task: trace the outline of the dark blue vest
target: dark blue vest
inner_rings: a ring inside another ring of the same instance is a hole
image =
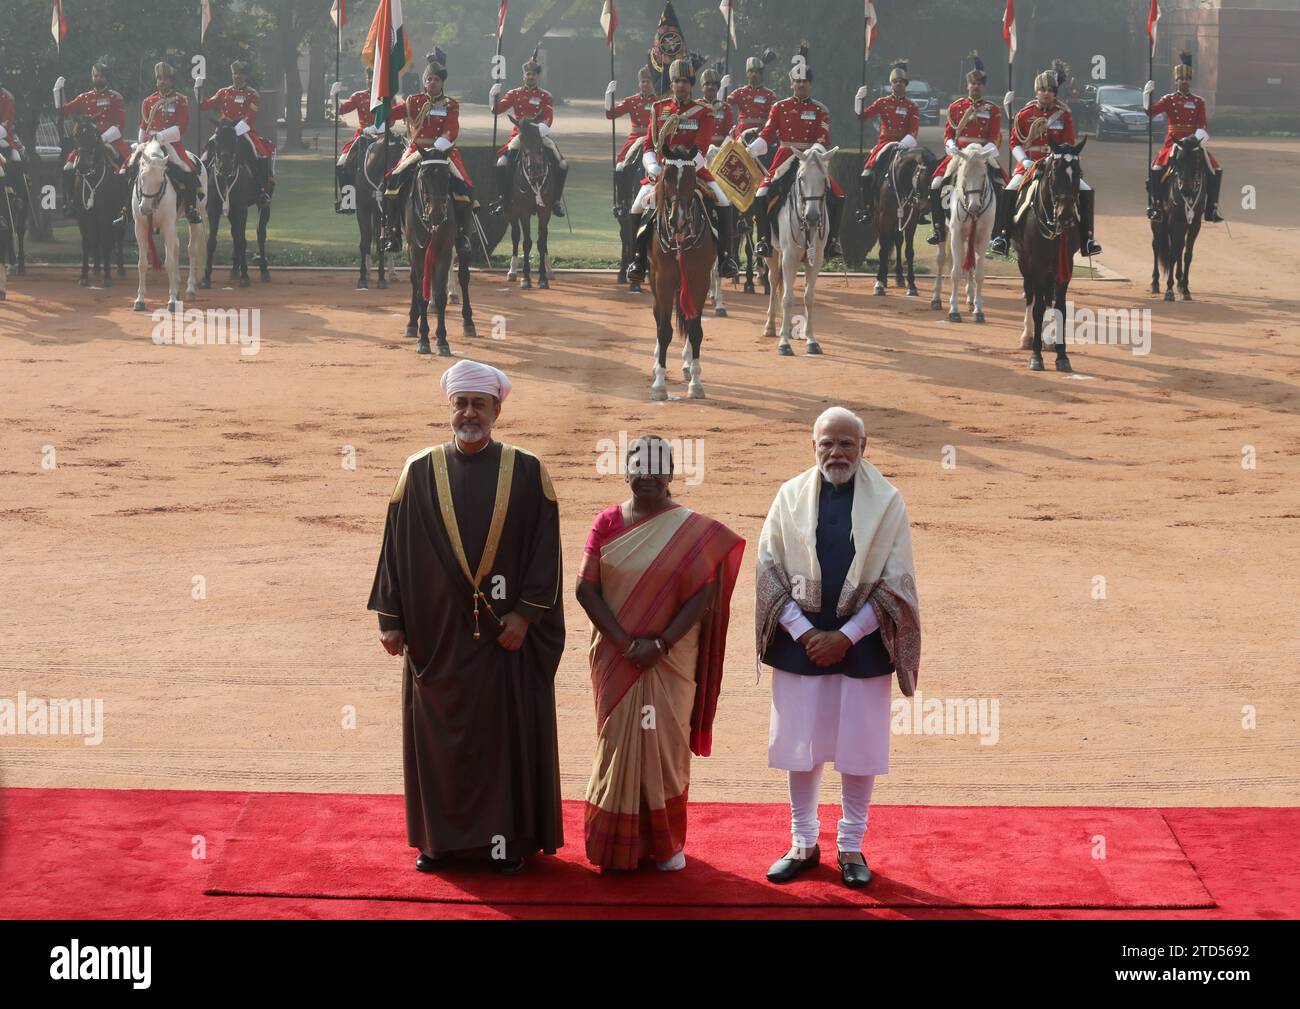
[[[820,612],[802,611],[817,630],[839,630],[854,614],[837,617],[835,611],[854,553],[851,519],[855,480],[836,487],[823,477],[820,482],[816,544],[816,551],[822,578],[822,600]],[[811,676],[841,674],[851,678],[867,678],[892,674],[894,668],[878,629],[851,647],[840,662],[826,667],[817,666],[809,659],[804,648],[779,624],[762,658],[765,664],[789,672]]]

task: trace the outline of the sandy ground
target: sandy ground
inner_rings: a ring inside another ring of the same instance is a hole
[[[618,478],[597,473],[598,441],[649,431],[704,441],[703,481],[676,486],[679,499],[736,527],[750,542],[736,595],[714,756],[694,762],[694,799],[782,801],[784,777],[766,767],[769,679],[756,680],[753,646],[753,550],[774,489],[811,463],[810,422],[826,405],[844,403],[866,419],[870,458],[903,490],[911,514],[925,631],[920,687],[925,698],[997,701],[997,743],[969,734],[899,734],[875,800],[898,803],[1292,805],[1300,801],[1296,600],[1300,592],[1300,403],[1294,262],[1300,251],[1293,142],[1243,141],[1216,147],[1233,164],[1259,173],[1260,210],[1203,232],[1193,277],[1196,302],[1166,304],[1145,294],[1150,232],[1136,213],[1145,144],[1107,145],[1087,164],[1103,196],[1104,264],[1133,281],[1076,283],[1077,306],[1151,309],[1152,349],[1075,347],[1076,375],[1029,374],[1017,345],[1021,307],[1012,284],[990,285],[988,325],[950,325],[922,299],[871,298],[868,280],[825,279],[815,315],[825,357],[781,359],[761,333],[760,299],[732,296],[730,319],[707,318],[703,365],[708,401],[647,402],[653,336],[648,304],[601,277],[561,277],[549,292],[506,288],[499,277],[476,276],[472,295],[482,337],[469,342],[451,322],[453,350],[502,366],[517,383],[498,432],[546,459],[562,504],[569,641],[556,683],[565,797],[582,797],[595,737],[584,617],[571,595],[583,542],[596,512],[625,495]],[[0,323],[0,696],[103,698],[104,742],[27,735],[0,737],[3,785],[400,791],[399,663],[382,653],[367,602],[387,497],[405,456],[447,434],[435,379],[449,361],[418,358],[402,335],[404,291],[353,293],[350,275],[278,273],[273,284],[206,292],[198,305],[260,308],[261,349],[154,346],[150,316],[130,312],[133,281],[107,291],[78,289],[65,268],[12,279]],[[1254,446],[1257,467],[1243,469],[1243,446]],[[342,466],[344,446],[356,448],[356,469]],[[346,706],[356,707],[356,728],[341,727]],[[54,446],[56,468],[42,468],[44,447]]]

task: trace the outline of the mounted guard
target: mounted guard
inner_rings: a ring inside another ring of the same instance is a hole
[[[1059,99],[1059,89],[1068,81],[1069,67],[1059,59],[1054,61],[1052,69],[1041,72],[1035,79],[1035,99],[1026,104],[1014,118],[1011,140],[1012,153],[1016,166],[1011,180],[998,195],[998,207],[990,253],[1009,255],[1008,231],[1019,193],[1026,182],[1034,176],[1036,167],[1057,145],[1075,145],[1077,141],[1072,116],[1067,105]],[[1086,180],[1079,178],[1079,218],[1081,250],[1085,256],[1099,256],[1103,250],[1094,237],[1095,193]],[[1015,100],[1013,93],[1008,92],[1006,105]]]
[[[954,156],[960,149],[972,144],[993,145],[987,169],[994,186],[1000,190],[1008,180],[1005,173],[997,163],[996,148],[1000,145],[1002,133],[1001,112],[995,103],[983,97],[988,78],[982,61],[976,51],[969,56],[974,65],[966,76],[968,96],[955,100],[949,107],[944,130],[946,155],[937,166],[931,184],[931,208],[934,232],[927,240],[928,244],[937,245],[947,238],[946,213],[943,207],[944,192],[955,169]]]
[[[373,67],[365,66],[366,87],[353,93],[339,103],[337,111],[339,116],[355,112],[357,116],[357,126],[352,137],[343,145],[335,166],[336,181],[339,190],[350,184],[355,175],[357,158],[368,145],[357,143],[364,137],[372,138],[378,135],[370,107],[371,86],[373,77]],[[331,99],[343,93],[344,85],[336,80],[331,86],[329,94]],[[346,208],[336,205],[336,214],[355,214],[355,208]],[[359,154],[353,155],[354,149]]]
[[[244,140],[245,150],[258,192],[257,201],[260,206],[269,206],[275,185],[274,166],[275,144],[260,135],[256,128],[256,120],[260,106],[260,95],[248,85],[249,66],[244,60],[235,60],[231,65],[232,84],[219,89],[210,97],[202,101],[201,108],[210,111],[215,110],[221,119],[236,122],[235,133]]]
[[[639,73],[639,92],[615,103],[614,96],[617,89],[617,81],[610,81],[605,91],[605,118],[612,121],[625,116],[629,117],[629,134],[615,156],[614,167],[620,178],[624,173],[633,171],[638,164],[653,112],[658,97],[655,92],[654,77],[648,66],[641,66]],[[616,210],[617,217],[623,208],[619,206]]]
[[[400,251],[405,201],[408,197],[409,182],[419,161],[430,156],[446,157],[450,163],[450,188],[455,212],[457,253],[467,261],[472,254],[469,233],[472,226],[473,186],[460,154],[454,147],[459,134],[459,102],[444,93],[448,73],[445,65],[446,55],[438,48],[429,57],[423,76],[424,90],[394,104],[391,110],[391,122],[408,121],[409,144],[403,156],[389,173],[384,199],[387,216],[384,227],[384,250],[391,252]]]
[[[798,51],[801,58],[790,70],[792,96],[774,103],[764,127],[747,147],[750,154],[757,158],[764,156],[773,144],[779,145],[766,175],[756,194],[755,204],[758,239],[755,252],[764,258],[771,255],[770,209],[788,190],[794,179],[795,152],[805,152],[816,146],[824,155],[831,144],[830,115],[826,106],[811,97],[813,71],[807,61],[808,47],[804,42]],[[838,239],[844,194],[832,177],[827,202],[829,232],[824,253],[826,257],[843,256]]]
[[[91,69],[92,90],[80,94],[67,103],[63,101],[65,78],[59,77],[54,86],[54,103],[56,108],[61,108],[64,116],[86,116],[98,131],[107,151],[110,163],[120,171],[131,156],[131,148],[123,136],[125,125],[125,103],[121,94],[109,87],[109,69],[106,59],[95,62]],[[64,216],[71,217],[76,215],[73,187],[79,152],[75,147],[66,160],[63,170],[63,190]]]
[[[1211,171],[1203,220],[1219,224],[1224,220],[1218,211],[1223,170],[1208,148],[1208,120],[1205,100],[1191,91],[1193,70],[1191,52],[1183,51],[1173,71],[1176,90],[1152,104],[1154,81],[1147,81],[1143,90],[1143,106],[1149,118],[1166,114],[1167,132],[1162,147],[1149,171],[1148,186],[1148,217],[1154,221],[1160,219],[1159,193],[1174,143],[1190,135],[1197,137]]]
[[[139,159],[146,144],[155,138],[168,154],[167,178],[171,179],[179,194],[187,221],[192,224],[202,224],[203,219],[198,210],[202,185],[198,163],[184,146],[184,134],[190,122],[187,97],[174,90],[176,70],[168,63],[160,60],[154,68],[157,91],[143,99],[137,143],[127,166],[127,194],[121,217],[114,224],[124,224],[129,221],[131,192],[137,177]]]
[[[493,115],[509,114],[515,119],[536,119],[545,153],[551,158],[557,174],[555,196],[551,212],[556,217],[565,217],[561,202],[568,166],[551,135],[554,114],[552,94],[537,86],[543,69],[538,59],[538,46],[522,66],[524,84],[501,95],[501,83],[494,84],[489,94],[489,104]],[[489,209],[494,215],[504,212],[519,148],[519,128],[516,122],[508,140],[499,150],[494,172],[495,197]]]
[[[673,96],[655,103],[646,138],[643,160],[647,175],[631,211],[635,215],[645,212],[637,238],[634,264],[628,269],[628,280],[640,283],[645,279],[649,264],[649,245],[653,231],[653,207],[655,184],[663,169],[663,160],[693,161],[700,193],[706,194],[705,204],[713,210],[718,234],[718,270],[721,277],[732,278],[738,273],[738,267],[731,253],[734,243],[732,206],[707,166],[705,156],[713,140],[713,110],[704,102],[691,97],[695,81],[695,69],[690,59],[676,59],[669,65]]]
[[[880,129],[876,143],[864,164],[861,176],[860,209],[857,216],[860,223],[870,220],[874,214],[874,204],[881,179],[888,173],[895,155],[901,150],[907,150],[917,146],[916,136],[920,127],[920,112],[917,104],[907,97],[908,75],[908,62],[904,59],[892,63],[889,78],[891,95],[880,97],[864,108],[869,89],[864,84],[855,95],[855,112],[864,122],[879,117]]]
[[[739,139],[749,130],[761,130],[767,122],[772,108],[778,100],[776,93],[764,84],[765,65],[777,58],[775,52],[768,47],[761,56],[752,56],[746,59],[746,84],[733,90],[727,91],[731,84],[729,76],[722,78],[721,86],[725,93],[725,101],[736,110],[735,136]]]

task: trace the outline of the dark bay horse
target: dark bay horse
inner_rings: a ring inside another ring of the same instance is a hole
[[[410,267],[411,301],[406,337],[419,336],[417,352],[425,355],[431,353],[427,315],[429,300],[433,298],[437,314],[436,343],[438,356],[451,356],[445,320],[448,297],[448,279],[454,253],[457,227],[450,188],[451,173],[450,162],[443,154],[423,156],[412,176],[404,214],[404,230]],[[464,337],[476,337],[469,295],[469,264],[465,257],[458,262],[458,280],[461,293],[461,309]]]
[[[384,219],[382,199],[386,172],[395,166],[404,153],[404,145],[395,134],[387,133],[387,150],[384,140],[362,134],[350,154],[348,179],[353,188],[359,234],[359,270],[357,290],[369,289],[369,263],[372,246],[377,247],[377,288],[384,289],[388,287],[388,266],[382,240]]]
[[[112,286],[111,258],[115,247],[120,250],[123,240],[123,227],[113,224],[125,202],[126,191],[125,178],[110,161],[100,137],[100,132],[88,117],[79,117],[74,132],[74,140],[78,153],[72,188],[73,206],[81,235],[82,251],[81,286],[88,286],[91,261],[100,274],[103,286]]]
[[[15,274],[25,273],[25,240],[30,212],[30,190],[24,163],[10,160],[4,165],[0,179],[0,261],[12,267]]]
[[[621,250],[617,284],[627,283],[627,271],[635,257],[636,234],[638,229],[638,218],[631,214],[631,208],[640,188],[640,159],[643,143],[639,140],[631,149],[624,163],[625,167],[615,172],[616,188],[614,215],[619,224]],[[632,282],[629,287],[629,293],[641,293],[640,283]]]
[[[691,159],[666,159],[655,189],[654,231],[650,240],[650,265],[649,282],[653,295],[657,345],[650,399],[657,401],[667,400],[666,353],[672,339],[674,318],[683,341],[683,376],[689,383],[687,397],[706,398],[700,378],[700,355],[703,335],[701,314],[710,286],[718,250],[703,197],[697,187],[695,166]]]
[[[1067,335],[1061,331],[1074,256],[1081,246],[1078,205],[1078,197],[1082,173],[1079,155],[1087,140],[1086,136],[1078,145],[1052,144],[1051,153],[1037,163],[1034,178],[1022,188],[1021,202],[1029,201],[1012,225],[1010,231],[1023,280],[1026,311],[1021,348],[1031,349],[1030,370],[1043,371],[1042,332],[1044,315],[1049,304],[1056,314],[1056,371],[1071,372],[1072,368],[1065,348]],[[1032,339],[1028,338],[1032,321]]]
[[[770,279],[766,257],[755,257],[755,220],[756,210],[752,202],[743,213],[737,207],[736,226],[736,244],[735,257],[739,263],[743,252],[744,260],[744,279],[742,291],[747,294],[756,294],[754,279],[757,274],[765,296],[770,296]],[[758,128],[752,128],[743,132],[741,138],[744,143],[749,144],[759,132]],[[771,157],[757,159],[761,167],[766,170]]]
[[[1152,223],[1154,261],[1151,285],[1151,293],[1160,293],[1159,272],[1164,269],[1166,279],[1164,301],[1174,301],[1174,283],[1176,279],[1183,300],[1191,300],[1188,278],[1195,244],[1206,208],[1209,170],[1201,143],[1194,135],[1174,143],[1168,161],[1168,166],[1156,196],[1160,217]]]
[[[512,240],[512,254],[506,281],[514,280],[517,272],[521,228],[523,236],[523,277],[520,288],[532,288],[530,261],[532,247],[531,218],[534,213],[538,219],[538,288],[549,289],[547,236],[551,210],[555,202],[557,177],[543,147],[541,134],[537,127],[539,117],[518,119],[509,117],[519,130],[519,149],[506,204]]]
[[[232,244],[231,281],[237,280],[240,287],[249,287],[246,232],[249,209],[257,206],[257,187],[247,155],[240,152],[239,138],[235,132],[236,121],[222,119],[218,122],[214,137],[205,156],[207,167],[207,193],[208,223],[207,258],[201,287],[209,289],[220,220],[223,215],[228,219]],[[269,282],[270,276],[265,247],[270,205],[258,208],[257,233],[260,279]]]
[[[896,152],[878,187],[875,202],[875,227],[879,245],[879,261],[874,295],[885,295],[891,257],[894,261],[895,287],[904,287],[903,262],[906,258],[906,284],[908,296],[918,296],[914,270],[914,236],[919,221],[929,202],[929,180],[938,162],[934,154],[922,146]]]

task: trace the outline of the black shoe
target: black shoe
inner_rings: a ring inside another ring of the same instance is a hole
[[[1147,218],[1152,221],[1159,221],[1162,216],[1162,211],[1160,207],[1152,205],[1147,208]]]
[[[836,257],[843,258],[843,251],[837,238],[830,238],[827,243],[824,250],[824,257],[829,258]]]
[[[1098,242],[1093,237],[1089,237],[1085,241],[1081,250],[1084,256],[1099,256],[1102,252],[1102,248]]]
[[[646,275],[648,271],[648,266],[638,261],[634,261],[629,267],[627,273],[627,278],[629,282],[640,284],[646,280]]]
[[[994,236],[990,244],[989,251],[993,255],[1009,256],[1009,243],[1006,235],[999,234]]]
[[[340,203],[336,202],[335,205],[335,211],[337,214],[348,215],[354,215],[356,212],[354,208],[343,208]]]
[[[77,212],[75,206],[71,201],[65,200],[63,211],[63,216],[66,218],[75,218]]]
[[[186,218],[189,223],[195,225],[203,224],[203,217],[195,207],[192,207],[186,210]]]
[[[1216,223],[1220,223],[1224,222],[1224,218],[1219,214],[1217,208],[1208,208],[1203,215],[1205,222]]]
[[[560,202],[557,202],[552,208],[552,215],[556,217],[562,218],[566,216],[566,214]]]
[[[488,213],[494,216],[499,216],[505,211],[504,202],[499,198],[494,200],[487,206]]]
[[[415,864],[416,869],[421,872],[430,873],[435,872],[447,865],[450,859],[446,857],[434,857],[421,853],[418,857]]]
[[[385,252],[393,253],[397,253],[401,251],[401,240],[400,233],[394,231],[386,234],[383,241],[383,248]]]
[[[804,859],[796,859],[784,856],[776,861],[767,872],[766,877],[769,881],[776,883],[788,883],[805,871],[819,864],[820,854],[818,844],[814,846]]]
[[[772,255],[772,249],[770,243],[766,237],[759,238],[755,246],[755,256],[767,257]]]
[[[841,859],[839,864],[842,880],[845,886],[856,889],[865,887],[871,882],[873,875],[865,861],[865,856],[863,863],[847,862]]]
[[[264,189],[259,192],[257,199],[257,204],[261,207],[270,207],[272,199],[271,194],[268,190]]]
[[[509,860],[499,860],[494,863],[494,868],[499,874],[509,876],[517,875],[525,869],[526,860],[523,856],[518,858]]]
[[[456,250],[459,258],[463,260],[469,260],[473,254],[471,242],[468,236],[461,234],[456,241]]]
[[[734,259],[728,256],[722,259],[719,264],[719,276],[728,279],[738,276],[739,272],[739,265]]]

